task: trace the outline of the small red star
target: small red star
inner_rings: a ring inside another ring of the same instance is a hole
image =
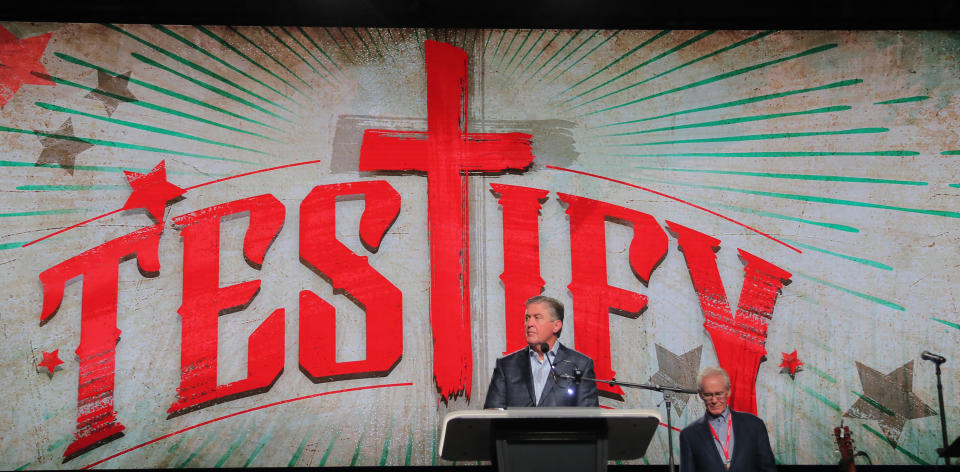
[[[788,370],[791,376],[795,375],[799,367],[803,365],[804,363],[798,359],[797,350],[795,350],[789,354],[782,352],[782,362],[779,366],[780,368],[784,368]]]
[[[163,221],[164,210],[168,202],[186,193],[184,189],[168,182],[166,178],[165,161],[161,162],[147,174],[124,171],[126,177],[133,191],[122,208],[123,210],[141,208],[145,208],[157,222]]]
[[[55,83],[40,77],[46,75],[46,71],[41,62],[42,55],[51,37],[52,33],[45,34],[21,40],[0,25],[0,109],[4,106],[17,92],[23,84],[53,85]]]
[[[51,375],[53,374],[57,366],[64,363],[59,357],[58,354],[59,349],[49,352],[42,351],[43,360],[39,364],[38,362],[38,367],[46,367]]]

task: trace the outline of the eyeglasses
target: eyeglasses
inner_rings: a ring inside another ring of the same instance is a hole
[[[700,392],[699,394],[702,399],[706,400],[710,400],[714,398],[721,399],[725,398],[728,394],[727,390],[722,392],[712,393],[706,393]]]

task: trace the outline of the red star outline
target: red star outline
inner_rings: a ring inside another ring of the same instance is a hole
[[[787,369],[791,376],[795,375],[799,367],[803,365],[804,363],[798,359],[797,350],[794,350],[791,354],[781,352],[782,356],[782,361],[779,367]]]
[[[144,174],[128,171],[123,171],[132,189],[131,193],[121,210],[145,208],[155,221],[162,222],[167,203],[185,193],[185,189],[168,182],[166,176],[165,161],[162,161],[148,173]]]
[[[21,40],[0,25],[0,109],[8,102],[24,84],[49,85],[54,86],[54,82],[45,79],[40,76],[47,76],[46,70],[41,61],[44,52],[53,33],[48,33]]]
[[[39,364],[38,362],[38,367],[44,367],[48,369],[50,375],[54,375],[53,374],[57,366],[65,363],[59,358],[58,353],[59,349],[52,352],[41,351],[43,359]]]

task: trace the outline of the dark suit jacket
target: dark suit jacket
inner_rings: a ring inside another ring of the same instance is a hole
[[[583,381],[578,385],[574,385],[572,381],[566,380],[557,381],[552,375],[548,377],[539,403],[535,402],[533,379],[529,356],[530,348],[526,347],[497,360],[483,408],[582,406],[599,407],[596,383],[592,381]],[[583,372],[583,377],[595,378],[592,359],[574,350],[560,344],[557,349],[555,364],[557,372],[572,374],[574,369],[571,363]],[[568,391],[568,387],[574,388],[572,396]]]
[[[731,472],[775,472],[776,467],[764,421],[751,414],[731,410],[733,435],[733,455],[731,461]],[[680,434],[680,472],[726,472],[721,455],[718,450],[705,415],[684,428]]]

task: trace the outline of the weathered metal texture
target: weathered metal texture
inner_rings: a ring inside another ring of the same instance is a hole
[[[950,367],[960,353],[958,206],[960,196],[959,36],[950,32],[456,30],[56,24],[1,23],[6,35],[0,63],[49,32],[38,62],[24,61],[22,77],[1,71],[4,104],[0,114],[0,336],[0,368],[6,380],[0,417],[0,468],[80,468],[169,434],[186,430],[109,459],[102,467],[436,465],[439,422],[448,410],[480,408],[494,360],[506,350],[504,311],[502,214],[490,182],[550,190],[540,213],[540,253],[545,292],[571,306],[571,230],[557,192],[591,198],[652,215],[662,227],[669,220],[721,240],[717,263],[731,307],[739,297],[745,267],[735,251],[740,248],[794,274],[776,301],[757,378],[757,405],[780,463],[836,463],[830,432],[846,415],[857,443],[877,464],[935,463],[940,437],[933,366],[918,357],[923,349],[944,354],[948,425],[959,417],[960,380]],[[363,128],[423,130],[428,109],[422,42],[429,38],[462,47],[470,57],[469,120],[475,132],[524,132],[534,135],[534,165],[524,172],[469,177],[472,320],[472,397],[441,401],[433,378],[426,178],[418,174],[361,174],[357,169]],[[286,308],[285,371],[268,391],[166,419],[179,385],[183,245],[171,217],[268,192],[285,205],[285,223],[258,271],[245,263],[242,246],[248,218],[226,221],[221,232],[221,285],[261,279],[261,291],[246,309],[219,317],[219,382],[226,383],[246,376],[247,338],[275,308]],[[363,310],[299,261],[299,204],[315,185],[384,179],[400,193],[402,210],[374,254],[358,238],[363,201],[341,201],[337,207],[337,237],[403,292],[403,359],[384,377],[314,383],[298,369],[298,293],[307,288],[337,308],[337,360],[362,360],[366,345]],[[131,191],[121,168],[145,174],[165,159],[168,181],[189,191],[167,210],[159,249],[160,275],[145,279],[132,261],[120,264],[114,406],[126,435],[63,463],[63,454],[75,433],[82,280],[68,284],[57,316],[40,326],[43,294],[38,274],[84,251],[153,223],[145,212],[122,211],[24,247],[58,230],[123,207]],[[717,357],[689,271],[675,238],[645,287],[629,266],[630,227],[606,223],[608,284],[648,296],[647,308],[638,318],[610,314],[611,361],[620,381],[688,380],[681,367],[715,364]],[[622,400],[601,399],[609,407],[652,408],[662,400],[651,392],[627,391]],[[643,461],[666,463],[666,431],[662,428]],[[793,378],[778,369],[781,354],[796,351],[804,364]],[[674,423],[684,425],[704,413],[699,401],[691,397]],[[576,347],[577,310],[571,310],[560,340]],[[216,179],[311,160],[321,161],[201,186]],[[51,376],[38,363],[55,348],[64,362]],[[660,192],[655,193],[547,165],[604,176]],[[400,383],[413,384],[302,398],[347,389]],[[657,359],[659,346],[675,360]]]

